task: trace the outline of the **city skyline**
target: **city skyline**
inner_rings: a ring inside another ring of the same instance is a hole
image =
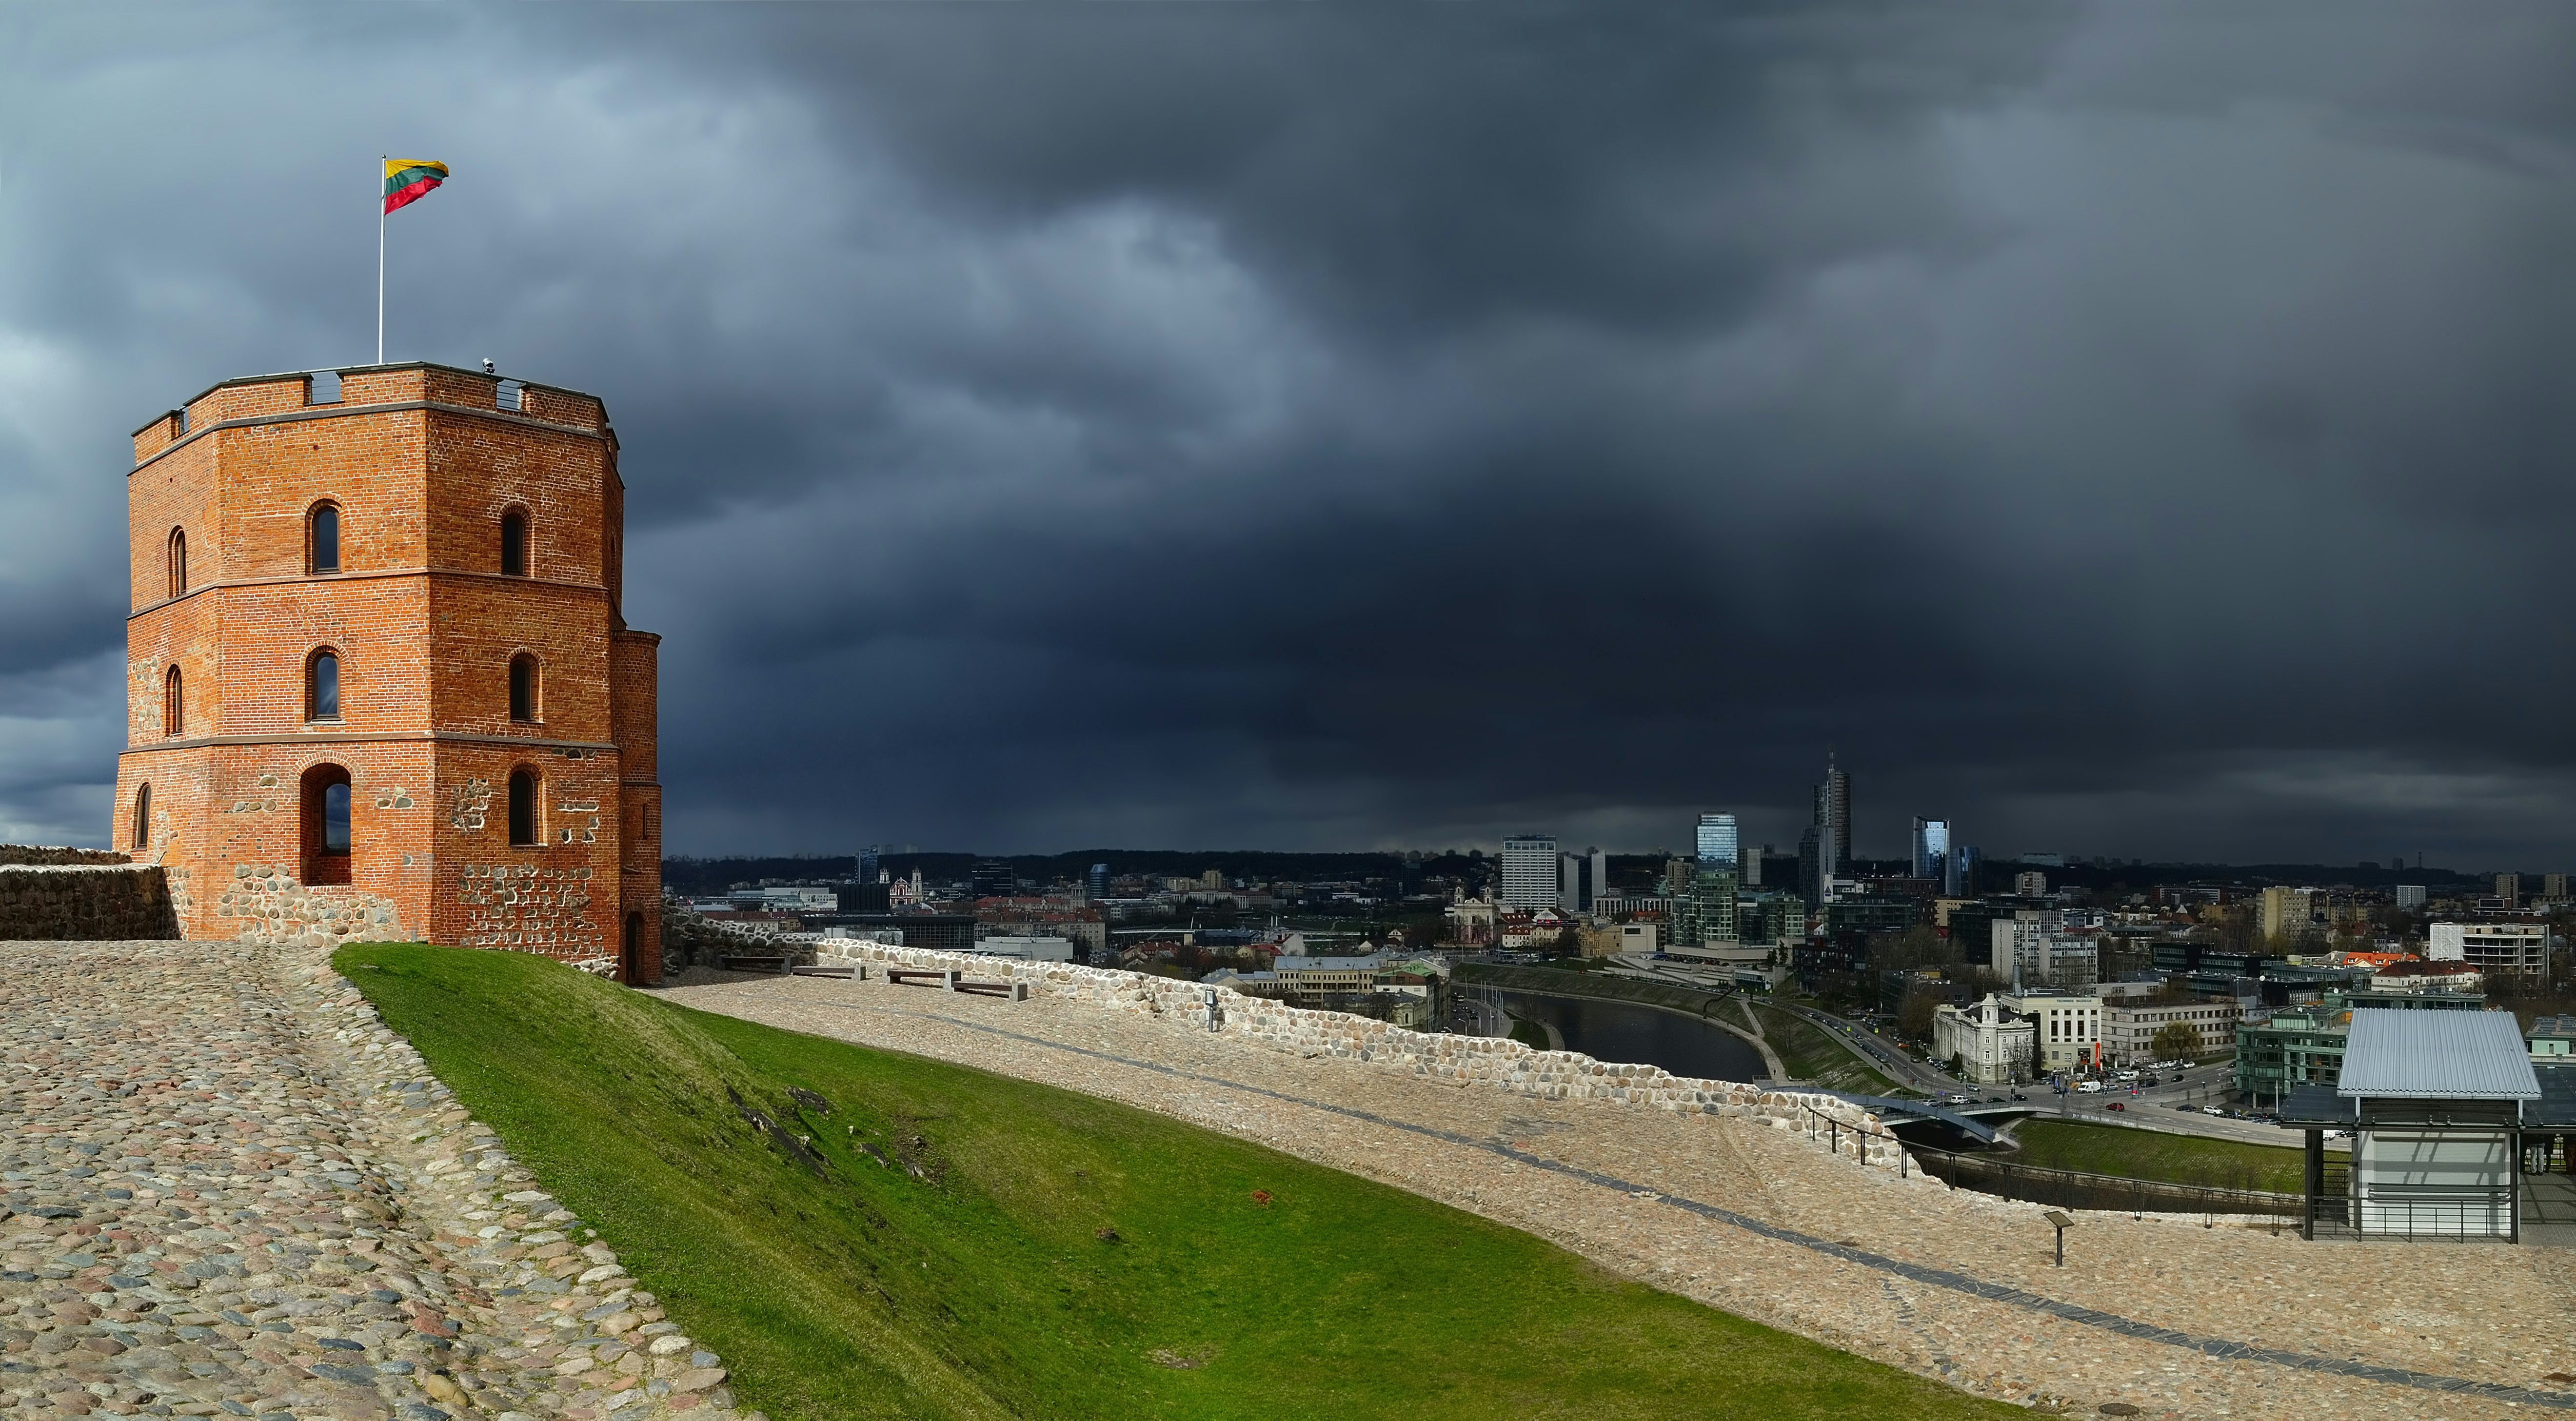
[[[1957,824],[1963,845],[2211,862],[2558,862],[2576,855],[2576,755],[2548,711],[2569,686],[2561,527],[2575,301],[2542,234],[2576,224],[2562,75],[2576,14],[2513,8],[2466,34],[2440,12],[2177,7],[1740,15],[1678,7],[1575,16],[1474,11],[811,9],[42,11],[11,16],[0,81],[0,840],[105,843],[124,700],[124,442],[135,427],[221,378],[348,365],[373,356],[379,155],[444,162],[445,186],[393,219],[386,352],[596,392],[622,421],[636,621],[669,635],[659,726],[673,852],[819,852],[892,837],[1013,851],[1082,843],[1475,844],[1541,824],[1568,846],[1675,847],[1710,804],[1737,814],[1742,842],[1795,846],[1825,750],[1855,775],[1851,854],[1900,858],[1915,815]]]

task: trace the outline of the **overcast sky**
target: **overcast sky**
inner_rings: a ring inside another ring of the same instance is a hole
[[[1857,849],[1900,853],[1911,814],[1949,815],[1987,851],[2333,862],[2418,852],[2451,867],[2576,868],[2576,623],[2576,9],[2367,5],[2308,5],[659,8],[17,7],[0,11],[0,840],[103,843],[121,718],[127,432],[219,378],[370,358],[377,154],[446,160],[454,180],[391,220],[391,357],[475,362],[606,399],[630,484],[629,618],[660,633],[669,842],[676,851],[1467,846],[1533,827],[1620,850],[1683,845],[1698,810],[1736,808],[1753,838],[1793,845],[1829,745],[1853,774]]]

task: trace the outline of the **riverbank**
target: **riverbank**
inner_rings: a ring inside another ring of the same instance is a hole
[[[1763,1079],[1785,1081],[1796,1078],[1783,1058],[1759,1032],[1737,1026],[1721,1017],[1733,997],[1633,979],[1547,968],[1528,968],[1486,963],[1462,963],[1455,979],[1459,984],[1533,996],[1606,1002],[1663,1012],[1708,1026],[1747,1045],[1759,1060]],[[1542,1024],[1555,1028],[1556,1045],[1607,1060],[1617,1059],[1661,1066],[1678,1074],[1757,1079],[1743,1070],[1712,1070],[1698,1052],[1688,1061],[1655,1058],[1652,1044],[1628,1048],[1631,1054],[1621,1055],[1621,1047],[1597,1038],[1589,1042],[1572,1040],[1563,1021]]]

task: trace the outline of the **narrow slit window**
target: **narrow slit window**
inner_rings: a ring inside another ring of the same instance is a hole
[[[506,576],[528,576],[528,517],[523,510],[513,509],[504,513],[501,522],[501,570]]]
[[[508,821],[509,841],[512,845],[532,846],[537,844],[537,776],[525,768],[513,771],[508,781]]]
[[[340,569],[340,511],[333,503],[322,503],[313,508],[309,518],[309,570],[316,574],[337,573]]]
[[[189,417],[185,407],[172,411],[171,420],[172,436],[174,440],[183,437],[188,433]]]
[[[324,650],[314,653],[308,664],[308,696],[307,719],[314,721],[336,720],[340,718],[340,665],[335,652]]]
[[[525,652],[512,657],[508,670],[508,689],[509,717],[513,722],[530,723],[537,719],[538,668],[536,658]]]
[[[166,560],[167,597],[174,599],[186,594],[188,582],[187,551],[184,529],[174,528],[169,536]]]
[[[327,785],[323,791],[323,804],[321,846],[322,852],[329,855],[348,855],[351,851],[351,785],[344,781]]]
[[[342,399],[342,383],[339,371],[312,371],[308,380],[308,404],[317,405],[339,403]]]
[[[175,665],[168,669],[165,678],[164,730],[166,738],[182,736],[185,730],[183,680],[182,670]]]
[[[129,834],[130,847],[141,850],[148,845],[151,807],[151,787],[147,781],[137,787],[132,812]]]

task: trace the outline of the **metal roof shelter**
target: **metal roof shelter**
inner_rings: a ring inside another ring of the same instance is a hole
[[[2514,1015],[2502,1012],[2363,1010],[2355,1010],[2336,1092],[2341,1097],[2437,1100],[2536,1100],[2542,1095]]]
[[[2319,1220],[2342,1224],[2358,1235],[2518,1238],[2523,1173],[2533,1147],[2550,1152],[2550,1136],[2570,1124],[2568,1081],[2544,1091],[2512,1013],[2482,1011],[2416,1011],[2364,1008],[2354,1012],[2336,1085],[2304,1085],[2289,1093],[2279,1123],[2306,1132],[2308,1202],[2303,1233],[2312,1238]],[[2350,1130],[2354,1144],[2348,1168],[2329,1172],[2321,1151],[2325,1129]]]

